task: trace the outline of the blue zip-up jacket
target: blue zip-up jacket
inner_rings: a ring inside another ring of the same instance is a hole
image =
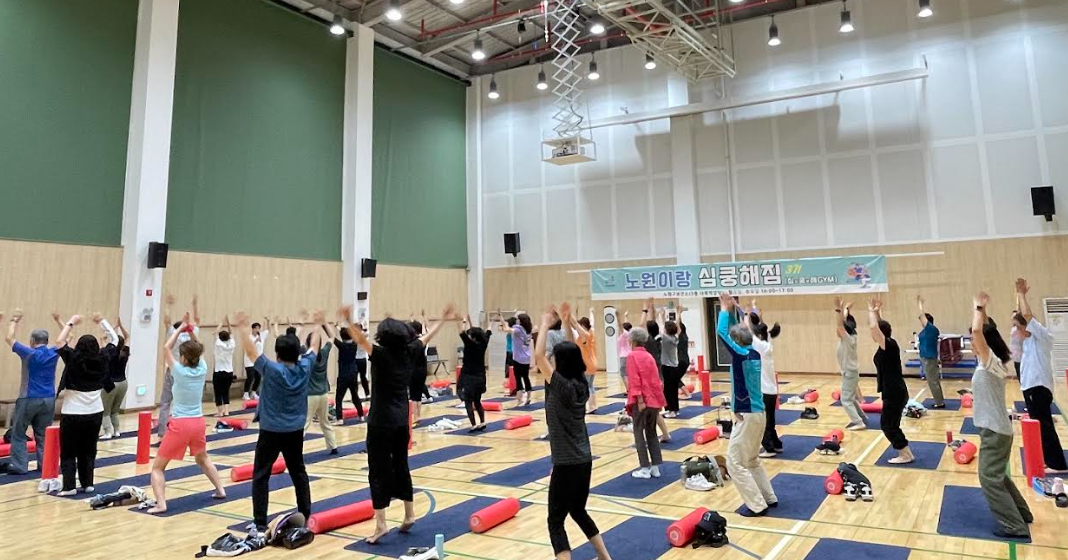
[[[717,323],[717,334],[732,355],[731,376],[731,410],[736,413],[759,413],[765,411],[761,386],[761,361],[759,353],[751,347],[740,346],[729,337],[729,328],[738,322],[737,316],[721,309]]]

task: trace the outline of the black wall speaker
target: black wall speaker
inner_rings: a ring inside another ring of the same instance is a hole
[[[1055,213],[1054,190],[1052,186],[1043,186],[1039,187],[1031,187],[1031,193],[1034,216],[1044,216],[1047,222],[1051,222]]]
[[[362,291],[357,293],[357,300],[360,301],[366,301],[368,298],[368,293]]]
[[[513,233],[504,233],[504,245],[506,254],[511,254],[514,258],[521,250],[520,235],[517,231]]]
[[[366,258],[361,260],[361,278],[374,278],[376,274],[377,262],[375,259]]]
[[[148,250],[148,258],[147,269],[166,268],[169,248],[168,243],[150,242]]]

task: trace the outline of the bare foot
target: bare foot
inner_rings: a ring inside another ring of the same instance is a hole
[[[399,526],[399,532],[404,533],[409,533],[415,522],[415,519],[407,519]]]
[[[389,532],[388,527],[384,526],[378,526],[372,536],[365,539],[368,544],[377,544],[377,542]]]
[[[212,496],[213,499],[220,500],[225,500],[227,496],[226,495],[225,491],[221,490],[217,490]]]
[[[168,510],[166,506],[157,505],[153,507],[146,510],[146,513],[151,514],[159,514],[164,513]]]

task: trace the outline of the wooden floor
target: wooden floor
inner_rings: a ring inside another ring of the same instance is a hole
[[[827,476],[839,461],[855,462],[872,481],[876,496],[874,503],[846,502],[843,497],[806,492],[814,513],[803,519],[747,519],[733,513],[743,503],[732,485],[706,493],[686,491],[676,481],[639,499],[593,494],[588,505],[616,560],[688,559],[705,558],[729,559],[906,558],[910,560],[1001,559],[1068,560],[1068,511],[1024,488],[1019,454],[1013,453],[1010,471],[1034,510],[1033,544],[1012,547],[1004,542],[939,535],[940,510],[945,486],[979,487],[974,464],[960,466],[946,451],[935,469],[874,466],[889,445],[877,429],[847,434],[842,457],[829,457],[813,453],[801,460],[764,460],[780,497],[816,480],[788,475]],[[166,518],[156,518],[122,507],[92,512],[84,502],[37,494],[35,481],[4,484],[0,476],[0,516],[7,558],[187,558],[233,526],[251,518],[251,499],[234,499]],[[466,526],[454,527],[459,536],[445,542],[450,557],[490,560],[543,560],[553,557],[545,525],[548,477],[526,484],[503,485],[473,482],[477,478],[549,456],[548,444],[534,439],[544,431],[544,410],[537,411],[532,427],[471,437],[416,430],[413,456],[459,445],[485,447],[414,470],[417,514],[431,519],[452,506],[482,497],[517,497],[525,504],[518,517],[482,535],[468,534]],[[659,527],[701,506],[717,510],[728,518],[731,546],[719,549],[667,549],[664,537],[644,537],[634,527]],[[784,375],[782,393],[819,389],[819,420],[799,420],[779,428],[780,436],[820,436],[847,423],[841,408],[832,405],[830,396],[840,380],[833,376]],[[366,455],[354,453],[309,465],[313,502],[367,488]],[[256,558],[348,558],[354,560],[391,557],[346,549],[371,532],[370,521],[321,536],[296,554],[277,548],[255,552]],[[594,455],[593,487],[626,474],[637,465],[631,434],[608,431],[591,437]],[[970,411],[931,411],[927,418],[903,421],[904,430],[912,442],[944,443],[946,430],[958,431]],[[210,485],[202,475],[170,480],[168,499],[210,491]],[[696,454],[726,454],[726,439],[665,452],[665,461],[677,462]],[[147,473],[148,468],[131,462],[96,469],[97,482]],[[597,376],[601,406],[622,400],[605,398],[622,392],[617,376]],[[100,458],[135,452],[135,438],[101,442]],[[295,506],[293,491],[289,487],[271,493],[271,515]],[[714,423],[717,414],[713,410],[689,420],[668,420],[671,430]],[[340,446],[363,440],[364,426],[338,428]],[[461,415],[454,400],[429,406],[424,416]],[[256,434],[250,430],[247,435],[208,443],[211,450],[255,441]],[[232,466],[252,461],[252,451],[233,456],[215,455],[217,463]],[[585,539],[570,519],[567,526],[573,546],[578,547]],[[615,414],[587,417],[589,424],[614,424]],[[909,380],[912,395],[927,397],[923,381]],[[305,454],[325,448],[319,437],[306,443]],[[967,381],[947,381],[944,386],[949,397]],[[507,410],[487,415],[490,422],[517,415]],[[873,379],[863,379],[864,394],[875,395]],[[399,503],[388,511],[393,523],[403,515]],[[1009,399],[1022,400],[1017,383],[1010,386]],[[853,543],[884,546],[842,550]],[[136,419],[124,417],[124,429],[132,430]],[[1061,417],[1057,418],[1063,441],[1068,433]],[[405,537],[393,532],[385,540],[393,543]],[[713,391],[726,391],[726,383],[717,382]],[[411,542],[407,546],[431,546],[432,542]],[[782,410],[801,410],[800,406],[783,405]],[[499,396],[499,388],[486,397]]]

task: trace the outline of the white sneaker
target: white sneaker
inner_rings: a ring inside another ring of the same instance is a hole
[[[806,402],[800,397],[795,395],[791,397],[787,400],[787,404],[803,404]]]
[[[103,441],[104,440],[108,440],[113,438],[112,434],[108,433],[106,433],[99,436],[99,440]]]
[[[259,400],[260,397],[258,393],[254,391],[251,394],[253,399],[258,400]]]
[[[661,473],[658,465],[655,465],[650,468],[650,473],[653,478],[659,478],[661,477]]]
[[[401,560],[439,560],[440,558],[435,548],[431,547],[426,549],[418,548],[409,548],[407,552],[399,558]]]
[[[706,492],[713,489],[714,485],[703,476],[699,474],[695,474],[684,481],[684,487],[689,490]]]
[[[244,392],[243,395],[242,399],[245,400],[250,400],[250,395],[248,392]]]
[[[82,489],[83,494],[84,493],[91,493],[95,491],[95,488],[92,486],[87,486]]]
[[[121,433],[117,431],[115,431],[112,435],[112,439],[117,439],[121,437]]]
[[[631,473],[633,478],[642,479],[651,479],[651,474],[650,469],[646,468],[641,468],[636,470]]]
[[[421,404],[429,404],[434,402],[433,398],[431,397],[425,397],[421,400]]]
[[[773,451],[764,450],[762,447],[758,455],[761,458],[773,458],[777,456],[777,453]]]

